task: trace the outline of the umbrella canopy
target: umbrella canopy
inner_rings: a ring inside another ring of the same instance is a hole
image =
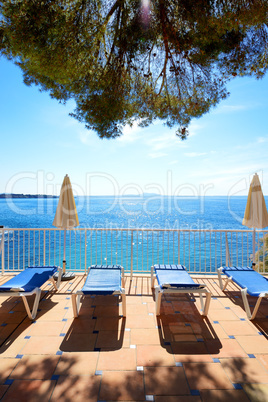
[[[75,276],[72,274],[66,275],[66,279],[64,279],[66,264],[65,255],[66,257],[66,229],[70,229],[79,225],[79,222],[75,202],[74,198],[71,184],[70,179],[68,175],[65,175],[63,183],[61,189],[59,200],[55,216],[53,222],[53,226],[64,229],[64,246],[63,267],[63,271],[62,280],[68,280],[73,278]]]
[[[268,226],[268,215],[264,198],[261,187],[260,181],[258,175],[255,173],[251,182],[249,191],[247,201],[246,207],[242,224],[250,228],[253,228],[253,265],[255,265],[255,229],[260,229],[264,228]]]
[[[259,229],[264,228],[268,226],[268,215],[264,198],[261,187],[260,181],[258,175],[254,174],[252,181],[250,185],[244,217],[242,224],[250,228]]]
[[[53,222],[53,226],[66,229],[72,228],[78,226],[79,222],[76,207],[74,198],[71,184],[70,179],[68,175],[65,175],[63,183],[61,189],[59,200],[55,216]]]

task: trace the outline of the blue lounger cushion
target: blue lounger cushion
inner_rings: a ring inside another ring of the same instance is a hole
[[[183,288],[199,288],[204,287],[204,285],[196,284],[186,270],[185,266],[179,265],[154,265],[154,269],[156,274],[156,276],[158,283],[162,289],[170,287]]]
[[[242,288],[247,288],[247,293],[251,296],[258,297],[262,293],[268,293],[268,279],[249,267],[224,267],[222,270],[223,273],[232,278],[233,281]]]
[[[40,288],[45,282],[57,272],[58,267],[54,266],[44,267],[42,266],[38,267],[29,267],[2,285],[0,287],[0,292],[31,292],[36,288]]]
[[[51,281],[55,290],[58,290],[60,284],[62,272],[62,268],[55,266],[34,266],[26,268],[24,271],[19,272],[16,276],[9,280],[7,282],[0,286],[0,295],[6,297],[21,297],[23,301],[28,316],[32,321],[36,317],[38,309],[40,299],[41,295],[41,286],[45,284],[47,281]],[[32,296],[35,295],[34,302],[33,301],[32,312],[26,297]],[[58,274],[57,284],[53,276],[53,275],[57,272]]]
[[[200,298],[201,308],[201,312],[205,317],[208,313],[211,297],[211,292],[208,291],[205,284],[199,284],[195,282],[188,273],[186,269],[183,265],[168,264],[166,265],[161,264],[157,264],[151,267],[151,279],[152,289],[154,286],[154,281],[156,277],[159,285],[155,287],[156,315],[160,315],[161,299],[163,294],[189,294],[193,293],[199,294]],[[206,295],[206,301],[204,306],[203,296]]]
[[[117,265],[104,266],[102,265],[97,265],[92,267],[91,267],[88,275],[84,285],[81,291],[84,294],[96,294],[107,295],[112,294],[115,292],[121,292],[122,289],[121,284],[121,267]]]
[[[121,296],[122,304],[122,309],[123,317],[126,317],[126,296],[124,286],[125,282],[124,277],[124,268],[119,265],[92,265],[89,269],[83,288],[79,290],[72,294],[72,303],[74,315],[75,319],[79,316],[79,312],[81,300],[81,296],[94,295],[108,295]]]

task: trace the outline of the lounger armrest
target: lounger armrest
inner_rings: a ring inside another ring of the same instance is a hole
[[[26,290],[23,288],[12,288],[11,287],[10,292],[23,292]]]

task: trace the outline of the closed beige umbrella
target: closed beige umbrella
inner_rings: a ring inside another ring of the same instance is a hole
[[[66,230],[78,226],[79,222],[76,207],[74,198],[71,184],[70,179],[68,175],[65,175],[63,183],[61,189],[59,200],[55,216],[53,221],[53,225],[59,228],[64,229],[64,246],[63,267],[63,271],[62,280],[68,280],[74,278],[75,275],[72,273],[66,273]]]
[[[255,173],[251,182],[249,191],[247,201],[246,207],[242,224],[250,228],[253,228],[253,263],[255,266],[255,229],[260,229],[264,228],[268,226],[268,215],[264,198],[261,187],[260,181],[258,175]]]

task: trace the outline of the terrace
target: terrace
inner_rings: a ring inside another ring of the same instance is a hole
[[[263,300],[256,318],[251,322],[246,317],[239,289],[236,285],[229,285],[227,292],[221,292],[214,269],[226,261],[249,264],[251,256],[251,231],[180,231],[149,231],[129,230],[127,234],[122,230],[117,232],[85,229],[87,234],[77,230],[70,231],[67,241],[69,268],[79,267],[74,280],[62,282],[58,292],[52,292],[50,283],[44,286],[36,320],[32,323],[28,318],[21,299],[0,297],[0,396],[2,401],[72,401],[144,401],[169,402],[190,401],[263,401],[268,399],[268,300]],[[61,230],[3,229],[1,285],[29,263],[57,263],[62,256]],[[180,261],[189,266],[195,280],[206,284],[212,295],[208,318],[202,317],[199,312],[199,298],[169,295],[162,296],[161,316],[155,316],[155,303],[148,270],[151,263],[162,262],[163,258],[170,263]],[[83,298],[79,318],[73,319],[71,293],[82,287],[85,277],[84,264],[100,263],[124,263],[127,268],[126,286],[127,318],[122,318],[122,306],[116,297],[100,296]],[[257,246],[261,244],[264,232],[257,232]],[[198,270],[200,260],[203,267],[203,273]],[[226,237],[229,245],[226,250]]]
[[[75,273],[74,279],[63,280],[57,292],[51,292],[51,285],[44,284],[37,316],[33,322],[28,319],[21,299],[5,297],[0,298],[0,399],[6,401],[156,401],[160,402],[211,401],[268,401],[267,300],[263,301],[256,318],[252,322],[247,319],[238,287],[231,285],[226,293],[221,291],[216,276],[217,268],[223,265],[250,265],[256,262],[256,270],[265,275],[268,271],[268,231],[257,231],[256,241],[252,230],[191,230],[195,227],[224,227],[223,208],[217,200],[214,215],[209,207],[193,211],[178,209],[178,220],[171,218],[174,204],[165,194],[178,198],[190,191],[190,198],[204,200],[207,194],[228,194],[228,212],[230,197],[244,192],[246,181],[245,172],[254,168],[265,178],[267,143],[265,111],[266,99],[265,83],[259,87],[251,82],[251,77],[262,77],[267,69],[267,26],[263,18],[267,15],[266,2],[197,2],[101,0],[97,2],[83,1],[24,2],[1,2],[1,76],[6,77],[0,92],[4,101],[1,110],[3,156],[2,191],[18,189],[32,193],[58,194],[58,178],[64,169],[72,171],[78,194],[99,194],[113,192],[127,201],[128,193],[146,196],[152,190],[168,201],[168,210],[162,216],[149,217],[156,204],[142,203],[107,215],[97,208],[98,218],[93,217],[95,208],[88,208],[79,229],[68,230],[66,244],[66,230],[39,228],[50,223],[41,202],[36,210],[28,207],[14,219],[4,207],[2,213],[5,224],[24,228],[0,228],[0,285],[32,265],[60,265]],[[193,296],[163,296],[160,316],[155,314],[155,295],[151,288],[149,269],[155,263],[184,264],[195,280],[205,283],[213,295],[208,317],[199,315],[199,300]],[[81,315],[76,320],[72,315],[71,295],[82,286],[88,268],[92,264],[122,264],[127,274],[126,286],[127,314],[122,317],[122,303],[113,297],[82,297]],[[63,223],[57,213],[52,225],[64,229],[79,225],[73,195],[69,194],[71,216]],[[55,100],[77,106],[72,115],[90,131],[72,124],[55,104]],[[53,105],[36,90],[26,94],[18,68],[24,73],[24,83],[33,83],[53,96]],[[107,229],[115,219],[117,226],[123,221],[129,227],[153,225],[154,229]],[[214,108],[222,99],[225,103],[203,123],[195,125],[195,120]],[[122,131],[122,143],[100,147],[99,138],[116,138]],[[181,146],[180,140],[196,132],[188,147]],[[142,204],[145,210],[141,220],[135,219]],[[81,227],[86,222],[95,225],[95,229]],[[234,78],[238,79],[233,86],[224,84]],[[247,77],[246,85],[239,84],[243,75]],[[46,211],[49,216],[54,207],[52,202]],[[256,228],[268,227],[268,219],[266,225],[247,225]],[[236,216],[233,228],[239,227],[235,211],[231,216]],[[228,101],[229,90],[236,95]],[[160,122],[167,123],[167,132]],[[90,136],[91,129],[99,136]],[[254,194],[261,189],[257,183]],[[172,126],[177,132],[170,135]]]
[[[163,296],[161,315],[156,318],[154,297],[150,287],[150,278],[144,275],[126,279],[127,306],[127,318],[122,318],[121,306],[116,297],[101,296],[83,299],[79,318],[73,318],[70,294],[82,286],[84,275],[77,275],[72,282],[63,282],[58,292],[46,292],[50,285],[44,286],[37,319],[32,323],[27,317],[21,300],[1,298],[0,355],[0,394],[3,401],[52,401],[56,400],[69,401],[73,400],[80,401],[154,401],[158,402],[189,401],[263,401],[268,399],[268,341],[267,300],[263,301],[256,319],[252,322],[247,320],[238,288],[234,285],[224,294],[220,289],[215,276],[196,276],[197,281],[205,282],[212,293],[210,310],[207,319],[199,315],[199,300],[185,297]],[[3,284],[11,276],[3,275],[0,280]]]

